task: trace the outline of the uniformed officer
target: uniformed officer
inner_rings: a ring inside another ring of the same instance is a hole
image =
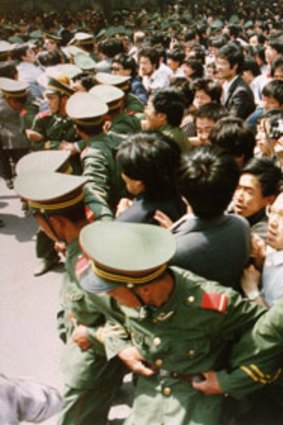
[[[61,363],[65,387],[63,397],[63,407],[59,420],[59,425],[106,425],[108,413],[126,368],[115,355],[129,346],[128,338],[119,324],[124,320],[122,313],[113,309],[109,298],[96,300],[92,300],[87,293],[82,290],[77,281],[77,275],[82,279],[85,271],[89,266],[88,260],[83,256],[78,244],[78,235],[82,227],[87,223],[85,215],[84,200],[82,189],[88,179],[84,177],[72,176],[60,173],[45,172],[36,173],[25,173],[18,176],[15,182],[16,191],[27,201],[34,212],[36,219],[52,240],[66,243],[66,269],[61,294],[62,310],[59,315],[59,329],[60,337],[66,344]],[[110,323],[105,325],[107,312],[110,308],[115,320],[114,328]],[[106,345],[107,357],[102,341]],[[48,165],[44,162],[43,169]]]
[[[41,81],[46,85],[45,95],[50,109],[39,113],[35,118],[31,130],[27,130],[27,134],[33,150],[43,150],[64,149],[69,151],[72,155],[70,162],[73,170],[73,174],[81,174],[81,167],[79,153],[80,147],[77,143],[78,137],[72,121],[67,117],[65,109],[67,100],[73,92],[70,86],[70,82],[68,77],[53,70],[51,74],[47,72],[46,79],[42,77]],[[34,271],[34,276],[39,276],[45,273],[60,261],[53,247],[53,242],[48,239],[44,233],[39,232],[37,239],[37,254],[39,258],[39,262]]]
[[[81,154],[81,158],[83,169],[83,175],[87,177],[88,181],[84,188],[85,202],[88,212],[88,217],[90,221],[104,219],[112,219],[118,202],[124,193],[123,191],[124,185],[122,181],[115,157],[117,148],[122,139],[118,137],[110,134],[103,133],[103,127],[105,116],[108,112],[108,107],[102,100],[89,93],[75,93],[68,101],[66,108],[68,115],[76,125],[77,131],[86,144],[85,148]]]
[[[81,285],[88,291],[94,293],[105,292],[117,301],[127,317],[127,328],[132,337],[132,342],[145,361],[148,368],[154,372],[151,377],[139,377],[132,414],[126,423],[138,425],[166,425],[219,424],[223,401],[222,395],[208,397],[193,388],[192,382],[214,365],[216,369],[225,363],[225,352],[228,344],[234,341],[237,335],[250,327],[265,310],[246,301],[235,291],[222,287],[215,282],[211,282],[182,269],[166,266],[175,251],[174,240],[170,232],[157,226],[114,222],[91,223],[82,230],[80,236],[81,247],[93,261],[93,279],[82,280]]]
[[[116,86],[122,90],[126,93],[125,106],[125,110],[128,115],[142,114],[144,111],[144,105],[136,96],[129,92],[130,88],[130,76],[115,75],[102,72],[98,72],[95,76],[96,79],[99,84],[106,84]]]
[[[237,399],[242,400],[246,397],[252,395],[252,400],[254,403],[254,407],[252,411],[248,411],[246,423],[259,425],[274,424],[279,424],[283,422],[282,403],[282,393],[283,389],[282,370],[283,364],[282,360],[283,348],[283,300],[277,300],[279,301],[257,321],[253,328],[243,335],[240,340],[234,347],[230,357],[229,368],[217,372],[211,371],[205,374],[206,380],[195,385],[196,388],[207,394],[218,394],[227,393]],[[244,419],[241,417],[241,424]]]
[[[0,78],[0,89],[2,93],[4,98],[9,106],[13,109],[19,113],[21,126],[21,130],[26,134],[26,130],[30,129],[32,125],[34,119],[39,110],[39,106],[37,102],[33,101],[29,98],[29,86],[28,82],[20,81],[8,78]]]
[[[108,105],[108,110],[109,128],[108,132],[112,134],[124,135],[131,134],[141,131],[141,124],[137,117],[128,115],[124,110],[125,94],[122,90],[117,87],[110,85],[102,84],[98,84],[92,88],[89,92],[99,98]]]

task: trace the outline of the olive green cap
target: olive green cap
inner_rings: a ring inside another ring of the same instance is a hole
[[[94,43],[94,38],[93,34],[91,34],[84,32],[77,32],[74,36],[69,42],[69,43],[67,44],[72,45],[82,46],[86,44]]]
[[[27,200],[31,208],[38,210],[42,210],[49,214],[56,213],[61,211],[68,210],[77,205],[83,202],[83,195],[82,188],[87,181],[87,177],[68,175],[60,173],[42,172],[38,172],[36,173],[28,173],[17,176],[15,180],[15,190],[23,199]]]
[[[100,84],[91,88],[89,92],[90,94],[94,95],[108,105],[109,110],[112,111],[118,108],[121,104],[121,100],[125,97],[125,93],[120,89],[117,87],[104,84]]]
[[[235,14],[231,16],[229,20],[229,24],[235,24],[239,22],[239,19],[238,15]]]
[[[43,34],[40,30],[36,30],[34,31],[33,31],[29,33],[29,37],[32,39],[41,39],[45,36]]]
[[[80,52],[81,53],[76,53],[74,56],[74,62],[76,66],[83,70],[94,70],[95,68],[96,63],[90,56]]]
[[[126,76],[114,75],[107,73],[102,72],[98,72],[95,76],[96,81],[101,84],[116,86],[117,87],[124,91],[128,90],[131,77]]]
[[[210,25],[211,28],[216,30],[219,29],[223,28],[224,24],[222,20],[218,19],[217,19],[213,21]]]
[[[6,41],[2,40],[0,40],[0,58],[8,53],[12,51],[14,46],[10,43]]]
[[[45,94],[54,94],[65,95],[69,96],[75,92],[70,85],[70,79],[77,74],[82,73],[80,69],[74,65],[70,64],[62,64],[62,66],[60,65],[53,66],[46,69],[45,73],[39,76],[38,83],[46,89]]]
[[[176,247],[175,241],[170,231],[154,225],[144,224],[113,222],[95,222],[83,228],[80,234],[80,242],[82,249],[91,260],[93,265],[93,277],[81,283],[84,289],[90,292],[96,293],[108,291],[118,286],[125,286],[132,287],[147,284],[153,281],[162,275],[167,268],[167,264],[174,254]]]
[[[23,43],[24,42],[23,38],[17,35],[12,35],[14,36],[10,36],[8,39],[9,42],[13,44]]]
[[[28,93],[29,84],[26,82],[12,79],[8,78],[2,77],[0,79],[0,89],[4,96],[15,98],[25,97]]]
[[[67,102],[66,107],[66,112],[69,117],[77,124],[84,126],[94,126],[100,124],[103,120],[103,116],[108,112],[108,108],[107,104],[97,97],[89,93],[83,92],[77,92],[70,97]]]
[[[52,40],[58,43],[60,43],[62,40],[63,39],[59,36],[55,34],[47,33],[45,33],[44,36],[46,39]]]
[[[68,59],[72,58],[73,57],[77,54],[79,53],[83,53],[85,56],[89,56],[89,53],[86,51],[77,46],[73,45],[68,45],[61,48],[61,49]]]
[[[16,166],[16,174],[19,175],[30,173],[43,172],[62,172],[66,174],[71,174],[72,170],[69,163],[69,159],[71,155],[70,152],[65,151],[61,150],[51,151],[38,151],[27,154],[21,158],[18,162]]]

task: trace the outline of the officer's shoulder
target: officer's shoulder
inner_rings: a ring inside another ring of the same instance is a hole
[[[224,287],[213,281],[210,281],[191,272],[175,267],[173,267],[177,273],[183,281],[183,295],[188,304],[193,307],[203,310],[211,310],[223,314],[227,312],[231,297],[234,292],[232,289]],[[188,280],[187,284],[184,280]]]

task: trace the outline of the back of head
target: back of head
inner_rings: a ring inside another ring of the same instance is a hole
[[[0,77],[10,78],[12,79],[16,79],[18,73],[15,62],[7,61],[0,63]]]
[[[195,114],[195,118],[205,118],[214,121],[215,123],[221,119],[228,116],[228,112],[226,108],[224,106],[213,102],[208,104],[203,105],[197,110]]]
[[[261,187],[262,195],[265,197],[278,194],[279,190],[282,180],[282,173],[280,168],[276,166],[271,158],[252,158],[241,171],[241,175],[244,174],[250,174],[255,176]]]
[[[145,187],[144,196],[153,199],[167,199],[176,193],[178,168],[180,164],[180,150],[176,143],[166,136],[159,132],[142,132],[131,136],[120,144],[117,156],[117,160],[122,172],[134,180],[141,180]]]
[[[209,137],[210,141],[213,145],[218,146],[222,148],[227,150],[233,157],[243,157],[245,163],[251,158],[253,157],[253,153],[255,146],[255,137],[253,132],[243,120],[239,118],[233,117],[224,117],[218,121],[212,130]]]
[[[181,92],[173,88],[169,88],[161,89],[154,93],[152,98],[152,102],[156,111],[157,112],[166,114],[168,124],[174,127],[179,127],[181,123],[183,117],[185,106],[185,101],[183,96]]]
[[[174,88],[182,94],[184,98],[185,104],[185,105],[188,109],[193,103],[195,92],[195,91],[191,83],[184,77],[174,77],[170,82],[170,87]]]
[[[228,206],[231,200],[238,183],[240,173],[239,168],[236,162],[228,153],[218,147],[208,146],[200,146],[192,151],[183,158],[183,162],[180,171],[180,181],[181,193],[188,201],[195,215],[203,219],[212,219],[222,214]]]

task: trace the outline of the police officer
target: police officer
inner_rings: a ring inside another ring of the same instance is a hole
[[[154,373],[149,377],[139,377],[132,413],[126,424],[145,425],[162,425],[166,424],[189,425],[199,423],[205,425],[219,424],[224,397],[218,395],[207,397],[193,388],[193,381],[200,378],[200,375],[213,367],[218,368],[225,363],[227,345],[235,340],[238,334],[250,327],[265,310],[246,301],[235,291],[222,287],[215,282],[211,282],[182,269],[166,266],[175,251],[175,242],[169,231],[150,225],[110,222],[91,223],[82,230],[80,237],[82,248],[93,261],[93,279],[81,280],[81,285],[91,293],[105,292],[117,301],[127,317],[127,329],[131,335],[133,344],[146,363],[148,369]]]
[[[81,155],[83,170],[83,175],[87,177],[88,181],[84,188],[85,200],[89,220],[108,220],[113,218],[115,208],[119,200],[122,196],[124,187],[116,161],[115,157],[118,145],[122,140],[117,135],[105,134],[103,131],[103,127],[105,116],[108,112],[108,107],[101,99],[89,93],[76,93],[68,100],[66,108],[68,115],[76,125],[77,130],[80,136],[84,141],[86,146]]]
[[[83,278],[86,269],[88,269],[89,263],[80,250],[78,242],[78,235],[82,227],[87,223],[85,214],[83,193],[82,189],[87,180],[83,177],[66,175],[61,173],[44,172],[38,173],[23,173],[16,178],[15,187],[18,193],[27,200],[35,215],[38,222],[52,240],[66,243],[66,269],[61,294],[62,310],[59,315],[58,325],[60,337],[66,343],[61,364],[64,378],[65,387],[63,397],[63,406],[59,420],[59,425],[106,425],[108,413],[115,395],[126,369],[123,363],[117,358],[116,354],[128,346],[127,334],[123,340],[123,329],[117,324],[124,319],[120,311],[115,312],[116,326],[112,327],[110,323],[105,327],[106,317],[102,312],[107,312],[110,307],[109,298],[100,302],[99,309],[86,292],[82,290],[77,281],[77,275]],[[50,159],[51,169],[55,167]],[[102,341],[107,347],[106,352]],[[46,163],[42,166],[46,169]]]

